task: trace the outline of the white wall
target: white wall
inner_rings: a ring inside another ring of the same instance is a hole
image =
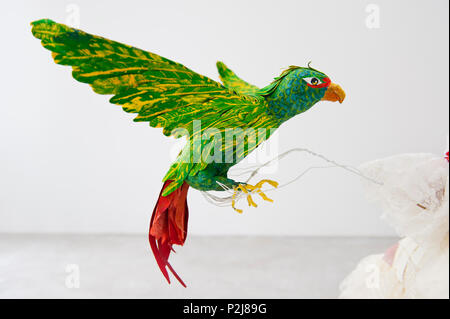
[[[448,53],[448,1],[372,1],[380,7],[380,29],[369,29],[366,25],[368,1],[127,1],[74,1],[80,11],[80,29],[152,51],[179,62],[216,80],[215,60],[221,59],[246,80],[260,86],[265,85],[284,68],[292,64],[303,65],[312,60],[313,66],[325,72],[346,90],[347,98],[344,104],[320,103],[313,109],[283,125],[279,132],[279,152],[296,147],[307,147],[340,162],[356,166],[368,160],[405,152],[428,152],[441,153],[448,129]],[[169,153],[175,141],[162,137],[160,130],[131,122],[132,116],[123,112],[120,107],[109,104],[107,97],[94,94],[89,87],[72,79],[69,68],[55,65],[49,54],[30,33],[29,21],[47,17],[63,23],[68,17],[65,1],[10,1],[2,5],[0,25],[2,31],[0,133],[0,232],[101,232],[146,233],[149,218],[161,186],[161,179],[170,165]],[[391,230],[379,220],[379,210],[365,201],[359,178],[337,169],[313,171],[296,183],[272,194],[274,204],[259,201],[258,209],[247,209],[242,216],[230,209],[211,206],[195,189],[189,193],[191,234],[338,235],[391,235]],[[305,168],[306,159],[300,156],[271,178],[284,178]]]

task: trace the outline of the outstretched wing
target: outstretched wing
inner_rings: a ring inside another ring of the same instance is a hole
[[[109,102],[123,106],[124,111],[138,114],[134,121],[147,121],[152,127],[163,127],[164,135],[188,135],[191,140],[195,120],[201,120],[202,130],[213,127],[222,132],[227,128],[240,128],[244,129],[255,126],[268,127],[274,126],[273,119],[267,114],[267,105],[263,98],[239,94],[206,77],[194,72],[182,65],[160,56],[137,48],[86,33],[76,29],[46,19],[32,22],[32,32],[35,37],[41,40],[44,47],[50,50],[56,63],[73,67],[72,75],[78,81],[90,84],[94,91],[100,94],[114,94]],[[180,163],[174,163],[165,179],[174,179],[173,188],[166,190],[165,196],[180,185],[187,176],[206,167],[205,163]]]
[[[253,85],[248,83],[240,78],[230,69],[222,62],[218,61],[216,65],[221,79],[225,87],[226,87],[240,94],[252,95],[256,95],[256,92],[260,89]]]

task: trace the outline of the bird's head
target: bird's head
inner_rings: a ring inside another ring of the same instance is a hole
[[[331,82],[330,78],[325,74],[315,69],[311,68],[309,65],[305,68],[296,66],[292,66],[287,69],[268,86],[260,90],[258,94],[264,96],[271,106],[273,112],[281,117],[291,117],[307,110],[320,101],[329,101],[342,103],[345,98],[345,93],[339,85]]]

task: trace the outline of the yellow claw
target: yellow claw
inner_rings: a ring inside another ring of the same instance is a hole
[[[248,195],[247,197],[248,205],[250,206],[257,207],[257,205],[253,200],[251,196],[252,195]]]
[[[262,180],[255,185],[255,188],[259,188],[260,189],[264,183],[268,183],[269,184],[275,188],[277,188],[279,184],[278,182],[272,180],[266,179],[264,179]]]
[[[241,214],[243,213],[243,210],[241,209],[239,209],[235,207],[232,208],[237,212]]]
[[[247,201],[249,206],[258,207],[251,196],[252,193],[257,193],[262,199],[266,201],[273,202],[273,200],[268,197],[261,189],[264,184],[267,183],[276,188],[278,187],[278,182],[266,179],[259,181],[256,185],[244,184],[240,184],[234,187],[234,192],[232,196],[232,208],[239,213],[241,213],[244,211],[235,207],[237,194],[241,191],[245,194],[247,194]]]
[[[235,202],[236,204],[235,200],[237,193],[237,187],[235,187],[234,190],[234,192],[232,196],[232,207],[235,211],[239,213],[243,213],[243,210],[241,209],[239,209],[235,207]]]
[[[261,196],[263,200],[271,202],[273,202],[273,200],[268,197],[267,196],[267,195],[260,190],[257,192],[260,196]]]
[[[245,193],[245,194],[249,194],[248,193],[247,187],[249,190],[253,190],[249,187],[248,186],[250,185],[239,184],[241,185],[237,186],[238,191],[239,189]]]

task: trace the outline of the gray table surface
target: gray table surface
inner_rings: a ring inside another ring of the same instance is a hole
[[[0,298],[335,298],[339,295],[338,287],[343,278],[353,269],[361,258],[370,254],[382,252],[395,242],[396,238],[326,237],[209,237],[190,236],[184,247],[175,246],[177,253],[171,256],[171,263],[188,285],[187,290],[174,281],[170,286],[166,283],[158,268],[150,251],[146,236],[126,235],[32,235],[0,234]]]

